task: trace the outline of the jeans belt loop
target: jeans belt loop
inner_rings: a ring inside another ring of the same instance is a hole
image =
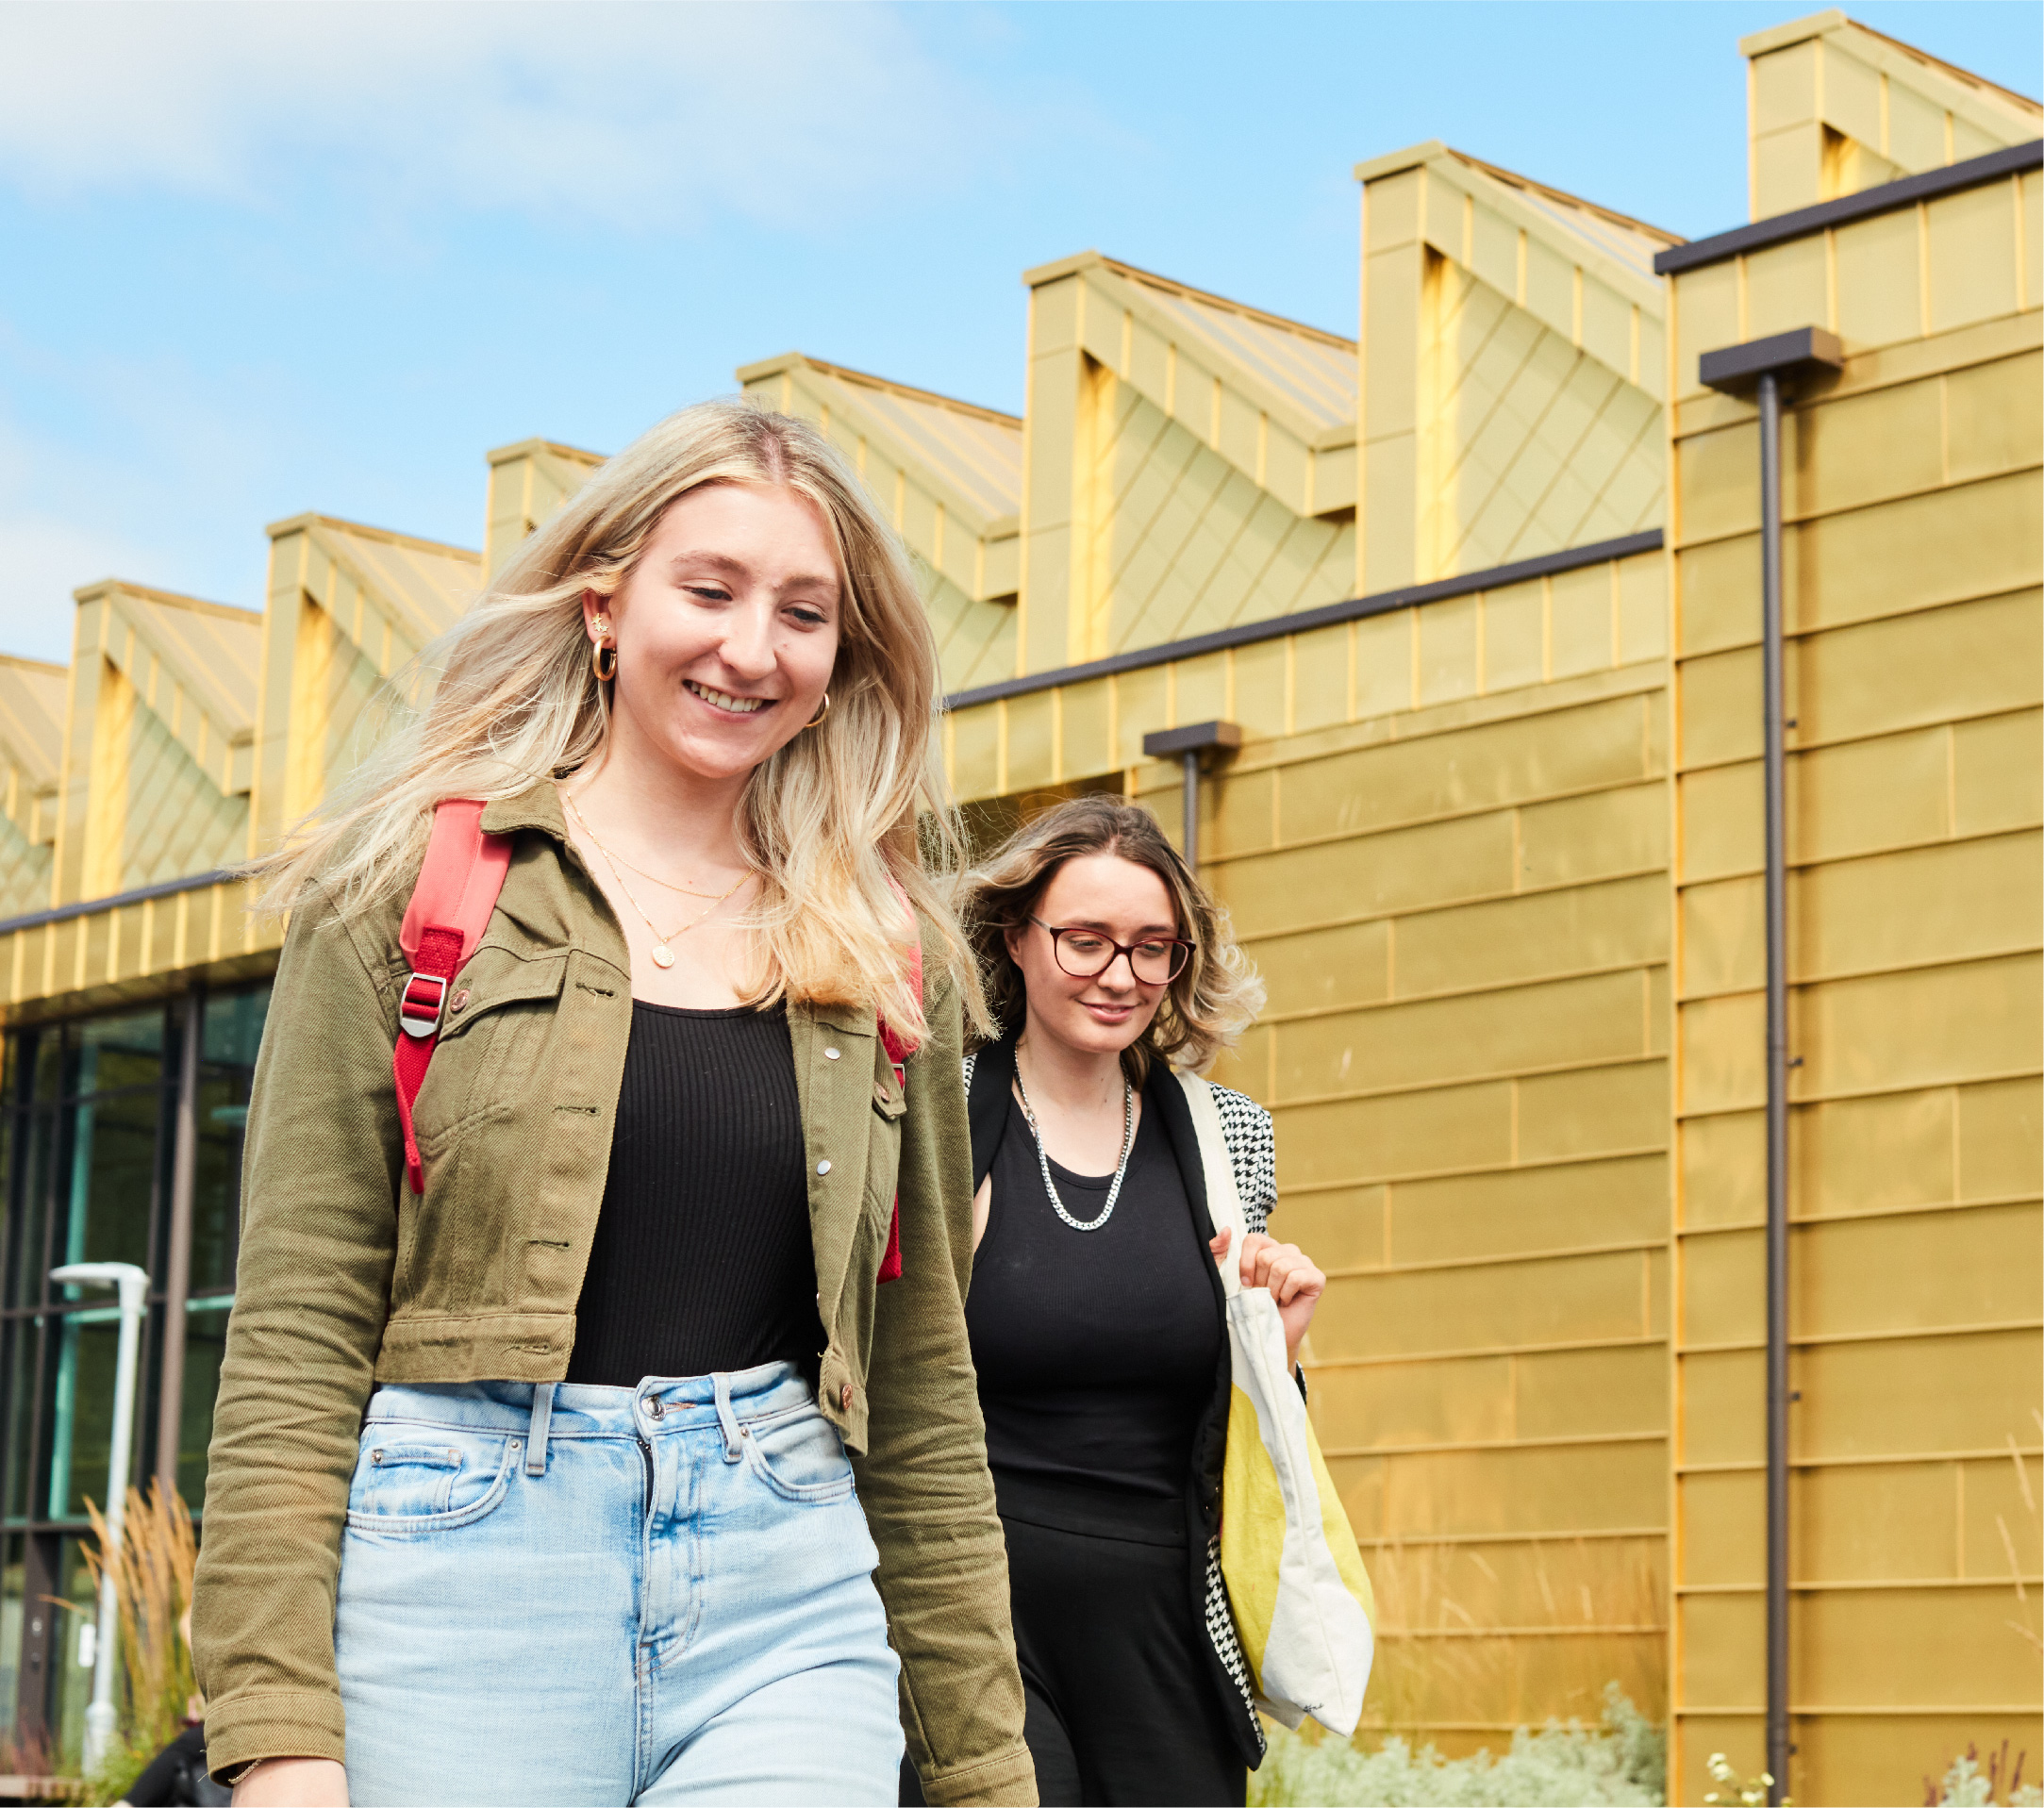
[[[534,1384],[530,1425],[524,1467],[526,1475],[535,1477],[543,1476],[546,1470],[551,1415],[557,1384],[548,1382]]]
[[[716,1411],[724,1440],[724,1460],[728,1463],[737,1463],[742,1459],[741,1433],[732,1405],[729,1374],[719,1370],[712,1375]]]

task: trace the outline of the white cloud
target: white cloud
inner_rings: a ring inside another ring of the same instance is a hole
[[[124,200],[199,204],[164,211],[203,230],[234,212],[278,250],[259,306],[287,315],[293,283],[310,286],[350,259],[400,285],[407,254],[510,213],[534,219],[560,259],[600,259],[614,241],[618,266],[583,272],[596,288],[647,270],[647,244],[670,241],[656,275],[747,297],[790,269],[719,266],[747,236],[714,229],[734,221],[823,239],[983,207],[1051,161],[1127,141],[1082,85],[1014,75],[999,16],[876,4],[614,4],[612,0],[500,0],[491,4],[189,3],[185,0],[0,0],[0,185],[49,211],[58,257],[68,230],[91,253],[76,271],[52,270],[35,307],[0,313],[0,649],[62,657],[75,587],[108,572],[249,605],[260,602],[262,521],[340,489],[331,473],[381,456],[317,348],[281,329],[234,337],[247,313],[226,308],[220,332],[191,307],[142,326],[151,269],[131,271],[142,308],[62,297],[120,245]],[[361,332],[390,338],[390,412],[405,416],[403,361],[470,345],[459,322],[420,319],[400,294]],[[824,244],[794,268],[871,281],[872,262]],[[510,296],[500,312],[520,317],[530,298]]]
[[[609,4],[609,0],[561,0],[556,4],[206,4],[19,0],[0,7],[0,179],[45,200],[99,192],[174,192],[262,206],[281,203],[286,174],[309,160],[383,201],[525,211],[618,228],[669,226],[713,210],[780,224],[813,224],[861,200],[898,196],[905,183],[951,190],[1007,158],[1032,130],[1026,109],[1002,102],[930,55],[899,9],[872,5]]]

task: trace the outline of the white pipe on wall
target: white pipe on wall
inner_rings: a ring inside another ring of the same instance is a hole
[[[93,1694],[86,1717],[84,1765],[89,1775],[103,1761],[114,1739],[117,1718],[113,1699],[119,1620],[116,1572],[123,1543],[136,1408],[136,1387],[141,1327],[147,1309],[148,1276],[144,1270],[128,1263],[75,1263],[51,1269],[50,1280],[63,1285],[116,1286],[119,1297],[120,1323],[105,1518],[106,1540],[102,1555]]]

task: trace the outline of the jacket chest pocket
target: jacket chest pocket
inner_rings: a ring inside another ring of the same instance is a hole
[[[556,1020],[565,970],[565,960],[526,961],[486,944],[462,970],[450,991],[436,1049],[415,1108],[415,1122],[423,1153],[431,1158],[477,1120],[515,1104],[530,1086]]]
[[[898,1186],[902,1121],[906,1110],[906,1099],[889,1068],[882,1068],[872,1086],[872,1121],[868,1151],[865,1205],[869,1216],[879,1219],[884,1232],[891,1218]]]

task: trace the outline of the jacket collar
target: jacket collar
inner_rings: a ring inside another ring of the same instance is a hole
[[[568,841],[567,826],[557,788],[551,777],[541,777],[523,792],[487,802],[480,819],[480,828],[484,833],[504,834],[526,830],[539,831],[564,844]]]
[[[542,777],[522,792],[487,802],[478,824],[484,833],[507,835],[530,830],[545,835],[565,849],[572,847],[559,790],[551,777]],[[872,1004],[818,1004],[789,999],[788,1010],[846,1033],[870,1037],[876,1035],[876,1014]]]

